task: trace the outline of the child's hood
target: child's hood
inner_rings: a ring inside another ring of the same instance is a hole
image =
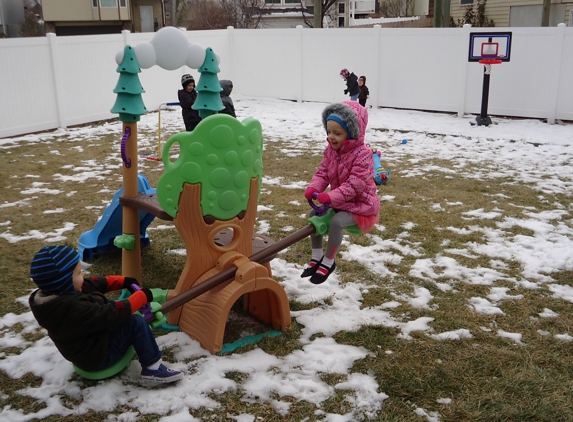
[[[357,145],[364,144],[365,133],[368,122],[368,111],[356,101],[343,101],[345,102],[332,104],[325,108],[322,114],[323,127],[326,128],[327,117],[332,114],[338,115],[346,124],[350,133],[349,141],[358,141],[354,143]]]
[[[231,93],[233,88],[233,84],[232,81],[228,80],[220,80],[220,83],[222,90],[221,94],[225,96],[230,96]]]

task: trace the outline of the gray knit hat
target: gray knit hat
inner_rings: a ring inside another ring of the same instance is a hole
[[[30,272],[30,276],[41,291],[47,294],[55,294],[70,293],[74,292],[72,274],[80,259],[78,252],[67,246],[44,246],[41,250],[36,253],[31,263]]]
[[[356,115],[352,109],[346,105],[341,103],[336,103],[327,106],[322,113],[322,119],[323,125],[326,131],[328,120],[334,120],[341,124],[348,134],[348,139],[357,139],[360,134],[360,129]]]

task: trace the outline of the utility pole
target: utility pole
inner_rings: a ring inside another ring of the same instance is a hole
[[[550,14],[550,10],[551,0],[543,0],[541,26],[543,27],[547,27],[549,26]]]
[[[441,27],[449,27],[450,18],[451,4],[451,0],[442,0],[442,16]]]
[[[314,29],[315,28],[322,28],[322,0],[314,0],[313,24]]]
[[[433,27],[436,28],[442,27],[442,0],[434,0],[434,12]]]

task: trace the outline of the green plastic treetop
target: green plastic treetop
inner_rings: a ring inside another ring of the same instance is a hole
[[[115,103],[111,110],[112,113],[118,113],[120,121],[129,123],[139,121],[141,115],[148,111],[147,110],[141,97],[141,93],[145,92],[141,84],[137,73],[141,72],[135,53],[132,47],[128,45],[124,50],[123,60],[116,70],[120,75],[118,82],[113,92],[117,94]]]
[[[198,70],[201,75],[196,87],[197,97],[192,109],[199,111],[200,117],[205,118],[218,112],[224,109],[220,96],[222,89],[217,74],[220,72],[214,51],[210,47],[206,49],[205,59],[202,65]]]
[[[262,183],[262,163],[263,141],[261,124],[258,120],[251,118],[240,121],[226,114],[216,114],[202,120],[193,132],[181,132],[171,137],[165,144],[162,154],[165,170],[157,185],[157,197],[160,204],[167,213],[175,218],[179,209],[179,200],[185,184],[201,184],[201,207],[203,216],[210,215],[219,220],[229,220],[248,208],[251,178],[258,177],[259,191]],[[170,159],[170,150],[174,145],[179,147],[172,153],[180,155],[173,163]]]

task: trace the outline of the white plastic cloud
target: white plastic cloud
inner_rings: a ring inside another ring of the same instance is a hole
[[[139,64],[142,69],[147,69],[153,66],[156,62],[157,57],[155,51],[152,44],[147,42],[142,43],[138,44],[134,47],[134,51]]]
[[[142,69],[146,69],[151,67],[155,64],[166,70],[174,70],[186,65],[191,68],[197,69],[203,64],[206,54],[206,49],[202,46],[198,44],[189,43],[184,33],[180,30],[174,27],[164,27],[157,32],[150,42],[139,43],[133,48],[139,64]],[[115,59],[118,65],[122,62],[124,53],[122,49],[116,55]],[[218,63],[220,63],[220,56],[215,54]]]

